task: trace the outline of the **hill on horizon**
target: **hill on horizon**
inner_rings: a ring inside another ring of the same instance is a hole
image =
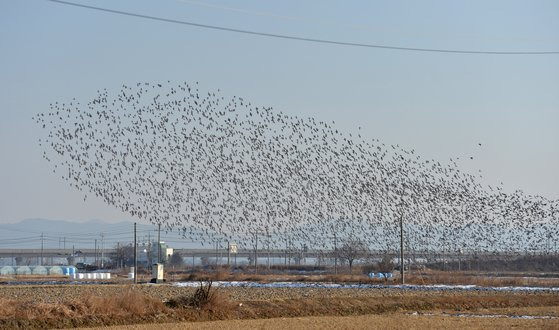
[[[111,248],[117,244],[128,244],[133,242],[133,221],[127,220],[116,222],[108,222],[98,219],[94,219],[83,222],[75,222],[67,220],[59,220],[39,218],[30,218],[14,223],[8,223],[0,224],[0,249],[12,249],[33,248],[40,249],[42,244],[45,249],[64,248],[68,249],[77,248],[94,248],[97,242],[97,247]],[[157,226],[152,224],[137,223],[137,238],[139,244],[157,239]],[[161,240],[167,242],[170,246],[179,248],[186,247],[195,247],[199,245],[182,239],[176,232],[167,233],[162,228],[161,235]]]

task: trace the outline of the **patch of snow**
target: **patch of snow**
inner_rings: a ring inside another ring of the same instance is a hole
[[[399,289],[403,290],[438,291],[503,291],[526,292],[559,292],[559,288],[555,287],[515,287],[511,286],[505,287],[487,287],[472,285],[395,285],[373,284],[332,283],[318,282],[275,282],[265,283],[242,281],[216,281],[211,284],[218,287],[242,287],[265,288],[296,288],[351,289]],[[201,284],[197,282],[177,282],[172,285],[180,287],[197,287]]]
[[[543,315],[545,316],[529,315],[514,315],[492,314],[454,314],[444,313],[440,314],[426,313],[417,314],[419,313],[415,312],[407,315],[418,316],[434,316],[455,317],[478,318],[502,318],[525,319],[559,319],[559,317],[553,316],[549,316]]]

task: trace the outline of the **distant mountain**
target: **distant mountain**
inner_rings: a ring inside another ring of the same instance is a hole
[[[97,232],[111,230],[115,228],[127,226],[133,227],[133,222],[129,221],[123,221],[115,223],[104,222],[104,221],[97,219],[90,220],[85,222],[78,222],[63,220],[57,220],[38,218],[33,218],[31,219],[25,219],[18,223],[6,224],[0,224],[0,231],[8,230],[31,234],[40,234],[43,232],[44,234],[57,235],[64,232]]]
[[[40,248],[42,243],[44,248],[56,248],[64,246],[64,241],[66,241],[66,248],[71,248],[76,245],[82,248],[89,248],[95,246],[95,239],[98,239],[99,245],[102,239],[100,233],[104,234],[104,243],[109,244],[120,239],[129,241],[133,234],[133,222],[127,221],[123,221],[115,223],[111,223],[96,219],[83,222],[76,222],[64,220],[57,220],[36,218],[34,219],[26,219],[18,223],[4,224],[0,224],[0,249],[21,248]],[[153,226],[141,225],[142,230],[146,230],[153,229]]]
[[[0,249],[12,249],[33,248],[40,249],[42,244],[45,249],[60,248],[73,249],[94,248],[97,240],[98,248],[103,244],[105,248],[111,248],[118,244],[128,244],[133,242],[133,221],[107,222],[97,219],[90,220],[85,222],[76,222],[65,220],[59,220],[37,218],[21,220],[21,222],[8,224],[0,224]],[[137,238],[139,243],[157,240],[157,226],[137,223]],[[167,242],[173,247],[198,247],[199,244],[186,241],[176,233],[167,233],[162,230],[161,235],[161,240]]]

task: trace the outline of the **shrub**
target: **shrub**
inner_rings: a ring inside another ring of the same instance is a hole
[[[212,287],[213,280],[209,279],[204,280],[206,281],[200,280],[200,285],[192,296],[182,296],[172,299],[167,302],[168,306],[173,308],[190,307],[212,311],[226,311],[229,307],[229,301],[223,296],[221,292]]]

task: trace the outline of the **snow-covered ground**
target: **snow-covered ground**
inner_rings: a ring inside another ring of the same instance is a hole
[[[487,287],[472,285],[393,285],[371,284],[350,284],[344,283],[340,284],[334,283],[312,282],[276,282],[264,283],[236,281],[215,281],[211,284],[218,287],[242,287],[265,288],[297,288],[352,289],[356,288],[361,289],[391,289],[414,290],[426,291],[431,290],[448,291],[452,290],[465,291],[513,291],[536,292],[559,292],[559,287],[516,287],[512,286],[504,287]],[[197,287],[201,284],[197,282],[177,282],[172,285],[182,287]]]
[[[540,315],[515,315],[493,314],[457,314],[441,313],[437,314],[427,313],[421,313],[415,312],[407,315],[420,316],[433,316],[456,317],[479,318],[507,318],[530,319],[556,319],[559,318],[554,316]]]

